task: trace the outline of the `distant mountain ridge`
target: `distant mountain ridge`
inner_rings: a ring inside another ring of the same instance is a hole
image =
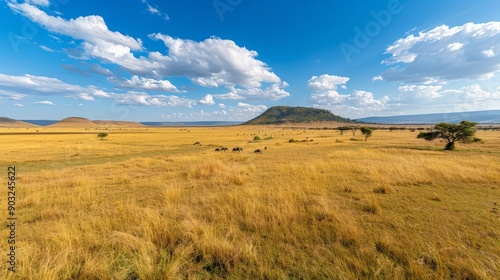
[[[318,122],[332,121],[346,123],[352,123],[357,121],[335,115],[329,110],[313,108],[301,107],[279,106],[275,106],[268,109],[263,113],[255,118],[242,124],[245,125],[263,125],[274,124],[295,123]]]
[[[357,119],[360,121],[372,123],[391,124],[433,124],[441,122],[458,123],[464,120],[480,123],[500,123],[500,110],[489,110],[485,111],[477,111],[463,112],[443,113],[431,114],[411,115],[393,116],[381,117],[370,117]]]

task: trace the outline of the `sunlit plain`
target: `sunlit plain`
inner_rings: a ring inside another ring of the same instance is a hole
[[[500,202],[500,131],[477,131],[483,143],[457,144],[456,152],[443,151],[444,144],[416,139],[417,132],[376,130],[367,142],[358,130],[355,136],[348,130],[342,135],[336,130],[258,126],[207,128],[117,128],[105,131],[94,128],[0,128],[0,165],[7,176],[7,166],[15,165],[17,172],[17,230],[18,264],[17,273],[8,272],[3,261],[0,279],[186,279],[226,278],[241,279],[373,279],[500,279],[500,234],[498,206]],[[0,245],[2,252],[8,249],[7,238],[1,238]],[[103,141],[96,136],[103,131],[109,134]],[[6,188],[0,202],[7,207]],[[229,151],[215,152],[219,146],[229,147]],[[243,147],[243,152],[230,152],[235,147]],[[8,236],[8,229],[2,227],[1,236]],[[269,140],[254,141],[255,136]],[[253,152],[261,148],[261,155]]]

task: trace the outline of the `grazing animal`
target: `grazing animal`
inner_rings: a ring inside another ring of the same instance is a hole
[[[257,149],[253,152],[256,153],[261,153],[263,152],[259,149]]]
[[[192,145],[200,145],[202,144],[198,141],[199,142],[196,142]]]
[[[234,147],[232,151],[235,152],[240,152],[244,150],[240,147],[236,147],[235,149]]]
[[[223,151],[227,151],[229,149],[226,147],[222,147],[221,150]]]
[[[215,151],[218,152],[216,151],[221,151],[221,148],[216,148]]]
[[[229,149],[226,147],[219,147],[214,150],[216,151],[226,151]]]
[[[266,150],[267,150],[267,146],[263,148],[265,149]]]

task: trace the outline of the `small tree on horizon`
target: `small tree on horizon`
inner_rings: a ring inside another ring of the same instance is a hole
[[[368,127],[361,127],[360,130],[362,134],[365,138],[365,140],[366,142],[368,138],[372,136],[373,131],[374,130]]]
[[[356,132],[358,129],[358,127],[354,127],[356,126],[350,128],[353,134],[353,138],[354,137]]]
[[[102,140],[109,135],[107,134],[109,133],[100,133],[97,135],[100,139],[101,140]]]
[[[428,141],[431,141],[439,138],[446,140],[445,150],[450,150],[450,151],[455,149],[455,144],[458,140],[464,143],[469,143],[474,141],[475,130],[474,127],[478,124],[476,123],[463,120],[460,124],[454,124],[442,122],[435,125],[433,128],[434,131],[428,132],[422,132],[418,134],[417,138],[422,138]]]

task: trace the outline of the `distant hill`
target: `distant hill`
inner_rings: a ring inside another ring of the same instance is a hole
[[[80,117],[69,117],[64,119],[49,126],[54,127],[94,127],[98,125],[88,119]]]
[[[458,123],[465,120],[481,123],[500,123],[500,110],[491,110],[487,111],[478,111],[464,112],[448,113],[432,114],[410,115],[395,116],[381,117],[372,117],[357,119],[360,121],[373,123],[394,124],[432,124],[441,122]]]
[[[94,120],[92,122],[100,126],[105,127],[143,127],[144,125],[138,122],[128,121],[120,121],[100,120]]]
[[[141,124],[148,126],[155,126],[176,127],[183,127],[188,126],[193,127],[200,126],[198,127],[213,126],[228,126],[241,124],[241,122],[221,121],[201,121],[197,122],[141,122]]]
[[[0,127],[36,127],[36,125],[29,123],[21,121],[16,120],[9,118],[4,117],[0,117]]]
[[[92,121],[88,119],[80,117],[70,117],[62,120],[49,125],[47,126],[54,127],[140,127],[145,126],[137,122],[127,121],[120,121],[100,120],[96,120]]]
[[[247,122],[243,123],[245,125],[257,125],[274,124],[295,123],[316,122],[335,121],[333,122],[352,123],[357,121],[335,115],[328,110],[323,109],[300,107],[279,106],[275,106],[270,108],[263,113],[257,117]]]

